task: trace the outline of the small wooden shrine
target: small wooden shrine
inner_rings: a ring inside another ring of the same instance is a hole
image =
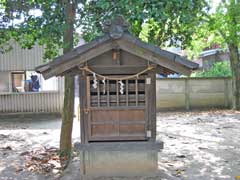
[[[159,47],[148,44],[132,36],[128,30],[128,25],[120,15],[111,21],[105,21],[103,29],[104,35],[90,42],[75,48],[70,52],[59,57],[47,64],[37,67],[36,71],[43,74],[46,79],[55,76],[62,76],[68,73],[80,76],[80,106],[81,118],[80,122],[81,128],[81,143],[101,141],[124,141],[155,140],[156,136],[156,73],[168,75],[174,73],[184,74],[188,75],[193,70],[199,67],[198,65],[176,54],[160,49]]]

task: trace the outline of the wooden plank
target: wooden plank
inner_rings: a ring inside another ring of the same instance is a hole
[[[156,73],[161,74],[167,75],[176,73],[174,71],[162,66],[158,65],[156,68]]]
[[[80,127],[81,143],[85,144],[86,142],[87,144],[87,140],[86,135],[87,129],[86,129],[87,127],[85,123],[85,109],[87,101],[86,92],[86,84],[87,86],[86,79],[86,78],[82,73],[79,77],[79,90],[80,106]]]
[[[149,118],[151,129],[151,138],[154,142],[156,139],[156,77],[155,72],[153,69],[149,74],[151,78],[151,82],[150,86],[149,91],[148,105]]]
[[[112,106],[108,107],[92,107],[89,109],[94,110],[110,110],[108,111],[115,110],[144,110],[145,108],[145,106],[139,107],[141,106],[136,106],[138,107],[134,106],[129,107],[131,106],[127,107],[123,106],[117,106],[119,107],[115,106],[110,107]]]
[[[126,80],[125,90],[126,92],[126,106],[130,105],[128,103],[128,80]]]
[[[88,143],[89,137],[91,137],[92,132],[90,131],[92,130],[91,127],[91,115],[92,113],[90,108],[91,104],[90,98],[91,96],[91,86],[90,81],[92,77],[88,76],[87,77],[85,73],[85,78],[86,82],[85,83],[86,87],[85,88],[86,92],[85,93],[86,104],[84,109],[85,113],[84,111],[85,119],[84,117],[85,131],[85,143]],[[99,101],[99,96],[98,99]]]
[[[150,87],[152,82],[151,81],[151,77],[145,77],[149,79],[150,80],[146,80],[145,83],[146,83],[145,86],[145,116],[144,114],[145,124],[146,124],[145,127],[145,132],[148,132],[146,131],[151,130],[151,122],[149,120],[149,107],[148,109],[149,103],[150,91]]]
[[[156,74],[155,70],[153,70],[151,75],[152,75],[153,88],[152,86],[153,91],[152,92],[153,94],[152,101],[153,99],[152,104],[152,120],[153,136],[152,138],[154,142],[156,139],[157,125],[156,110]]]
[[[121,48],[122,49],[137,56],[139,56],[150,61],[159,65],[167,68],[175,72],[183,74],[188,75],[191,73],[191,70],[183,65],[179,64],[164,57],[158,56],[154,53],[144,48],[138,46],[127,41],[123,39],[121,39],[117,41],[117,42]]]
[[[100,106],[100,81],[98,80],[97,84],[98,82],[97,87],[97,103],[99,108]]]
[[[136,66],[118,65],[115,66],[111,65],[112,66],[107,65],[103,66],[102,65],[100,66],[90,66],[89,68],[93,71],[100,74],[109,74],[113,75],[124,74],[135,74],[140,72],[146,69],[147,68],[146,64],[145,66],[140,66],[136,65]]]
[[[110,102],[109,91],[109,80],[107,80],[107,106],[109,107],[110,106]]]
[[[121,121],[125,122],[126,120],[131,121],[143,121],[144,119],[144,110],[142,109],[135,109],[133,110],[122,110],[120,111],[118,110],[119,117],[118,117],[120,121]]]
[[[99,38],[98,38],[88,43],[83,45],[76,48],[72,51],[56,58],[54,60],[47,64],[41,65],[37,67],[36,66],[36,71],[42,72],[49,68],[62,64],[66,63],[65,62],[75,58],[78,56],[83,54],[89,50],[92,49],[100,44],[105,42],[109,42],[110,38],[108,35],[106,35]]]
[[[138,106],[138,79],[135,79],[135,96],[136,102],[136,106]]]
[[[132,136],[140,133],[144,134],[144,139],[145,137],[145,128],[144,113],[144,109],[130,109],[132,110],[126,109],[127,110],[123,109],[120,110],[116,108],[112,110],[107,109],[103,110],[100,108],[95,108],[95,110],[91,108],[91,119],[92,117],[91,121],[90,119],[92,132],[90,138],[90,139],[95,137],[95,139],[100,141],[109,137],[115,137],[115,140],[125,140],[121,138],[123,134],[125,138],[129,134],[128,138],[129,137],[133,137]],[[97,136],[99,139],[96,138]]]
[[[115,119],[116,123],[117,123],[115,127],[116,127],[116,130],[118,137],[120,133],[119,124],[119,113],[117,113],[117,117]],[[117,97],[116,95],[117,101],[117,106],[119,106],[119,84],[117,80],[116,83],[116,93]]]
[[[135,125],[142,124],[146,124],[146,122],[144,121],[139,121],[125,120],[126,121],[121,121],[120,120],[119,125]],[[112,121],[92,121],[91,124],[94,125],[109,124],[116,124],[116,122]]]
[[[113,64],[120,65],[120,50],[118,47],[117,49],[113,49],[112,52],[112,58]]]
[[[91,108],[92,117],[91,122],[91,123],[94,122],[112,121],[115,122],[115,119],[119,117],[117,117],[118,115],[117,113],[119,112],[116,110],[100,110]]]
[[[119,106],[119,84],[117,80],[116,81],[116,96],[117,106]]]
[[[73,57],[73,60],[67,61],[63,61],[63,63],[62,63],[57,66],[54,67],[56,68],[48,69],[47,71],[43,71],[42,73],[45,79],[47,79],[53,76],[56,76],[60,74],[63,74],[63,72],[67,71],[81,64],[82,63],[87,62],[87,61],[112,49],[112,44],[111,42],[107,42],[101,46],[99,46],[93,49],[91,49],[85,52],[78,57]]]
[[[119,125],[119,131],[120,137],[124,135],[131,137],[132,136],[136,134],[143,134],[144,137],[145,135],[145,124],[123,124]]]
[[[86,94],[85,93],[86,97],[86,107],[84,108],[89,108],[91,105],[91,97],[90,99],[91,95],[90,92],[91,94],[91,90],[89,89],[91,89],[90,85],[91,87],[90,82],[90,78],[91,77],[87,76],[85,78],[86,92],[85,90]]]
[[[132,95],[128,95],[128,101],[131,102],[136,102],[135,94],[130,94]],[[91,95],[91,102],[98,103],[98,96],[96,95]],[[119,102],[125,102],[126,100],[126,96],[121,94],[119,94]],[[138,101],[144,101],[145,99],[145,94],[138,94]],[[109,96],[113,102],[116,102],[117,100],[117,96],[115,95],[109,95]],[[100,96],[104,98],[101,99],[101,101],[106,103],[107,101],[106,95],[102,95]]]
[[[122,37],[122,40],[124,40],[128,42],[130,44],[132,44],[138,47],[142,48],[151,52],[154,53],[155,56],[159,56],[163,58],[167,58],[169,62],[170,61],[173,61],[183,65],[189,68],[190,69],[195,69],[199,67],[198,64],[188,60],[186,58],[171,52],[161,49],[157,46],[151,45],[153,44],[146,43],[136,38],[130,34],[128,33],[124,33]]]
[[[144,59],[138,56],[132,54],[125,51],[121,50],[121,65],[123,65],[136,66],[136,67],[141,65],[145,65],[146,66],[148,64],[146,60],[147,59]]]
[[[113,124],[108,123],[110,124],[92,124],[91,122],[91,129],[92,133],[90,137],[105,136],[118,136],[117,131],[115,129],[116,124],[111,123]]]

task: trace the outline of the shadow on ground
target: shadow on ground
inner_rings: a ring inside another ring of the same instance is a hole
[[[87,155],[85,163],[85,175],[83,176],[83,169],[79,159],[80,155],[76,157],[62,176],[62,180],[75,179],[84,179],[121,180],[130,179],[134,180],[141,179],[151,180],[160,179],[202,180],[226,180],[235,179],[235,177],[240,175],[240,147],[239,143],[240,135],[239,131],[240,123],[240,113],[228,110],[220,110],[218,111],[178,112],[164,112],[158,113],[157,125],[158,139],[164,141],[164,149],[156,155],[130,155],[126,155],[119,153],[112,156],[120,159],[115,162],[115,166],[108,166],[105,170],[113,171],[114,167],[116,171],[120,172],[116,165],[119,165],[124,160],[131,160],[130,157],[136,157],[132,159],[133,163],[129,163],[129,168],[125,167],[132,172],[137,171],[141,165],[137,160],[144,161],[147,168],[147,160],[152,159],[157,170],[147,175],[136,175],[132,174],[128,177],[125,177],[123,172],[117,176],[106,176],[102,174],[98,177],[86,175],[90,172],[91,168],[99,167],[99,172],[102,172],[101,167],[103,169],[105,160],[109,162],[113,161],[110,156],[95,154]],[[29,151],[35,148],[44,146],[49,147],[53,146],[58,147],[60,131],[61,119],[54,117],[45,118],[37,117],[21,119],[23,118],[1,118],[0,123],[0,180],[17,179],[17,180],[26,179],[56,179],[54,174],[45,175],[28,172],[24,170],[24,157],[19,155],[25,151]],[[79,123],[76,119],[74,123],[73,140],[75,142],[79,140]],[[95,162],[101,163],[94,167]],[[148,166],[151,167],[151,162]]]

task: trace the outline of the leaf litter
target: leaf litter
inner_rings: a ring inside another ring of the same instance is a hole
[[[56,174],[61,174],[62,170],[59,153],[59,149],[54,147],[47,148],[45,147],[40,147],[42,148],[37,148],[30,151],[23,152],[19,155],[24,156],[25,156],[25,160],[24,169],[31,172],[43,174],[47,174],[51,173]]]

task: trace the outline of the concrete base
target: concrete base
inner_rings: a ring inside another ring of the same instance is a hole
[[[163,147],[163,142],[111,142],[105,143],[93,143],[85,144],[75,143],[75,149],[79,150],[80,160],[80,174],[84,176],[92,176],[96,177],[107,176],[124,176],[124,177],[144,175],[152,175],[158,172],[158,152],[160,152]]]
[[[163,149],[163,142],[161,141],[137,141],[132,142],[98,142],[85,144],[81,144],[80,142],[75,143],[74,146],[75,149],[81,151],[85,150],[90,151],[144,151],[148,150],[161,151],[159,150]]]

